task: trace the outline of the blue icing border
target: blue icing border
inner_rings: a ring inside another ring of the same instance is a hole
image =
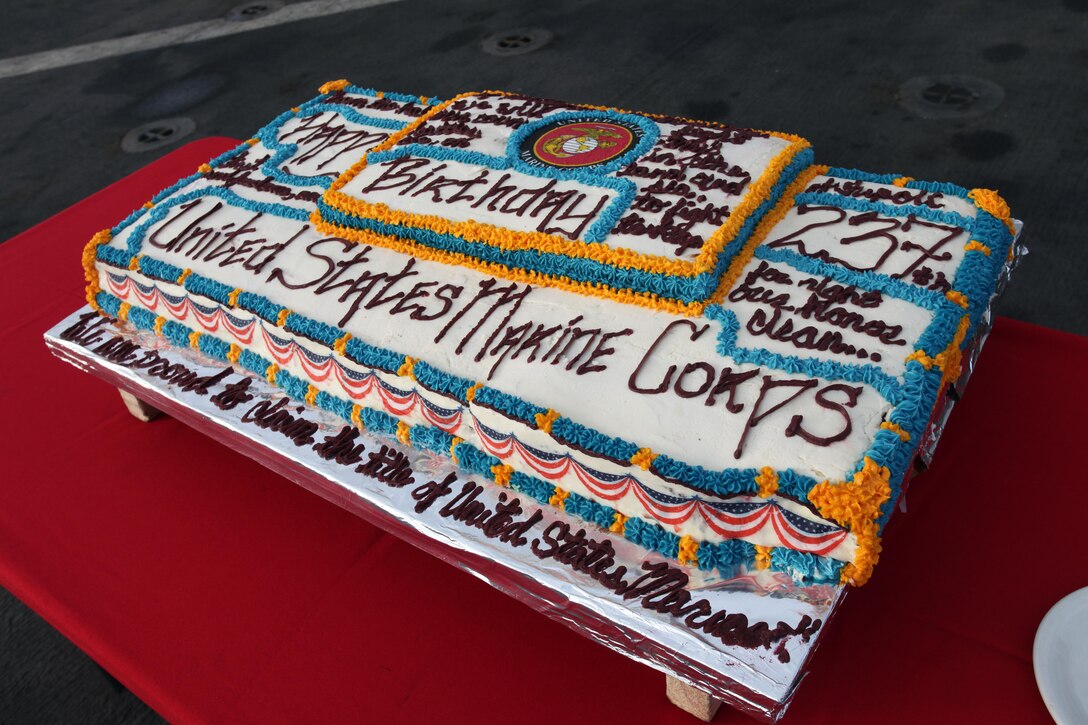
[[[807,501],[808,492],[818,484],[816,480],[808,476],[799,473],[791,469],[788,469],[778,472],[778,492],[802,502]]]
[[[980,252],[969,252],[955,274],[952,287],[966,296],[968,300],[968,312],[971,317],[971,324],[973,329],[994,291],[997,279],[1013,242],[1013,237],[1005,224],[986,211],[980,209],[974,226],[971,230],[971,238],[990,249],[990,256]]]
[[[185,280],[183,286],[189,292],[209,298],[223,305],[228,305],[233,288],[227,285],[212,279],[192,272]]]
[[[886,216],[895,217],[912,216],[939,223],[970,229],[974,222],[969,218],[955,212],[944,211],[924,206],[905,205],[897,206],[850,197],[828,192],[802,192],[795,197],[795,205],[815,205],[830,206],[864,212],[873,211]]]
[[[673,559],[677,558],[679,554],[679,543],[681,537],[674,533],[667,531],[658,525],[646,522],[641,519],[632,517],[627,520],[624,526],[624,537],[650,551],[655,551]]]
[[[510,488],[519,493],[526,495],[540,503],[544,504],[548,504],[550,499],[554,492],[554,487],[539,479],[527,475],[517,471],[513,471],[510,477]]]
[[[906,301],[931,311],[936,311],[946,300],[943,294],[882,274],[869,271],[857,271],[784,249],[775,249],[765,246],[755,248],[754,257],[765,261],[783,263],[808,274],[829,277],[839,283],[867,290],[878,291],[889,296]]]
[[[139,267],[139,272],[153,279],[172,283],[176,283],[179,278],[184,271],[181,267],[156,259],[144,256],[140,256],[138,263]]]
[[[878,391],[885,399],[894,404],[901,400],[901,385],[897,379],[872,363],[855,364],[775,353],[763,348],[739,348],[736,343],[739,326],[735,313],[718,305],[709,305],[705,311],[705,317],[720,322],[721,328],[718,334],[717,352],[737,362],[753,364],[792,373],[832,380],[842,380],[869,385]]]
[[[149,330],[154,329],[157,318],[155,314],[145,309],[137,307],[132,307],[129,311],[128,318],[129,322],[140,328]]]
[[[574,514],[585,520],[607,530],[613,524],[615,511],[609,507],[573,492],[571,492],[564,501],[564,510]]]
[[[122,268],[127,268],[134,256],[126,250],[104,244],[97,247],[95,254],[97,260]]]
[[[358,363],[368,367],[388,372],[396,372],[404,362],[404,356],[385,349],[370,345],[357,338],[351,338],[345,345],[345,352],[346,356]]]
[[[747,565],[754,560],[756,552],[754,545],[748,542],[738,539],[731,539],[717,544],[701,543],[697,551],[697,562],[700,569],[707,571],[717,569],[724,574],[733,570],[742,565]]]
[[[621,438],[608,436],[592,428],[579,424],[568,418],[560,416],[551,425],[551,435],[558,440],[580,447],[603,457],[626,463],[638,452],[639,448],[634,444]]]
[[[484,387],[477,391],[472,402],[477,405],[488,407],[502,412],[513,419],[526,423],[531,427],[536,428],[535,415],[546,413],[548,409],[531,403],[512,395],[504,393],[494,388]]]
[[[319,342],[331,348],[344,333],[334,326],[305,317],[292,312],[285,319],[284,329],[288,331]]]
[[[458,465],[468,471],[493,479],[491,468],[501,464],[501,460],[466,442],[460,442],[454,451],[458,461]]]
[[[412,426],[410,430],[412,445],[437,453],[448,456],[450,448],[453,442],[454,436],[436,427],[421,424]],[[350,412],[348,417],[350,420]]]
[[[321,408],[337,415],[346,420],[350,421],[353,407],[351,402],[341,398],[332,395],[324,391],[319,391],[315,399],[317,406]]]
[[[894,185],[895,180],[903,178],[902,174],[889,173],[885,174],[879,174],[841,167],[829,167],[824,176],[890,185]],[[969,190],[961,186],[947,182],[936,182],[910,179],[901,188],[927,191],[965,199],[969,199]]]
[[[464,403],[469,403],[466,396],[468,390],[474,383],[470,380],[441,371],[422,361],[418,361],[413,367],[413,374],[418,382],[432,391],[449,395]]]
[[[783,547],[776,547],[770,551],[771,566],[772,570],[788,573],[793,578],[804,583],[838,583],[844,563],[837,560]]]
[[[398,420],[393,416],[383,411],[379,411],[372,408],[361,408],[359,413],[360,419],[368,430],[376,431],[391,436],[396,434]]]
[[[185,348],[189,347],[189,336],[192,330],[183,324],[170,320],[166,320],[162,327],[162,333],[164,337],[178,347]]]
[[[912,180],[905,184],[904,188],[921,190],[936,193],[940,193],[946,196],[952,196],[965,199],[969,199],[970,190],[958,185],[947,182],[939,182]]]
[[[729,468],[718,471],[708,469],[698,465],[684,463],[664,454],[660,454],[654,460],[650,470],[667,480],[677,481],[685,485],[717,495],[724,496],[758,492],[758,484],[754,481],[759,471],[750,468],[744,469]]]
[[[242,350],[238,360],[239,365],[245,369],[258,375],[263,378],[265,373],[272,363],[262,356],[249,350]]]
[[[830,167],[823,175],[831,177],[890,185],[897,179],[903,176],[895,173],[879,174],[841,167]]]
[[[122,302],[119,298],[104,291],[100,291],[95,296],[95,302],[103,312],[112,317],[117,317]],[[133,308],[136,309],[143,309],[141,308]]]
[[[242,292],[238,295],[237,302],[237,307],[244,310],[252,313],[271,323],[276,324],[279,314],[283,308],[279,305],[274,303],[267,298],[252,292]]]
[[[203,334],[198,337],[198,347],[200,351],[209,356],[222,360],[226,360],[230,349],[230,344],[220,339],[210,335]]]

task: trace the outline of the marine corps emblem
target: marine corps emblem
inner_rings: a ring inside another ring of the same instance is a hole
[[[519,155],[522,161],[533,166],[546,166],[562,168],[583,168],[607,163],[629,151],[637,144],[643,132],[637,125],[624,123],[618,120],[598,118],[588,116],[584,119],[567,119],[543,125],[528,136],[522,144]]]

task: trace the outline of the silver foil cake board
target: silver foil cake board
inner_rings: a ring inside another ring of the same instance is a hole
[[[148,419],[157,409],[214,438],[281,475],[392,534],[460,568],[588,638],[658,670],[689,687],[669,683],[669,699],[694,714],[712,717],[716,700],[766,721],[777,722],[786,710],[830,619],[849,589],[841,585],[797,585],[786,573],[735,572],[732,578],[669,561],[607,531],[456,467],[447,457],[407,447],[394,439],[359,431],[341,439],[354,429],[337,416],[292,400],[267,381],[191,349],[170,346],[163,337],[100,317],[88,306],[74,312],[45,333],[45,343],[56,356],[120,389],[137,418]],[[938,402],[917,457],[918,469],[927,466],[952,408],[963,390],[992,324],[992,305],[1025,250],[1017,244],[963,361],[963,372],[955,387]],[[733,644],[684,623],[691,610],[732,617],[732,632],[754,633],[746,644]],[[756,641],[762,625],[800,630],[766,647]],[[572,537],[584,528],[586,542],[570,542]],[[628,585],[625,598],[619,590],[621,581]],[[609,580],[621,566],[626,572]]]

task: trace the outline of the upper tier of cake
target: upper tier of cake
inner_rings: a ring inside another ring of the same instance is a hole
[[[496,276],[606,295],[693,312],[714,295],[731,261],[796,175],[812,162],[808,142],[795,136],[668,117],[633,113],[496,92],[466,93],[437,106],[372,150],[329,188],[319,206],[321,220],[351,236],[360,231],[410,239],[440,261],[472,265]]]

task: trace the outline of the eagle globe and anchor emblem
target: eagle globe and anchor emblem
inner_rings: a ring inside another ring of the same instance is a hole
[[[547,123],[536,129],[522,143],[519,156],[522,161],[532,166],[566,168],[583,168],[605,164],[623,155],[636,146],[642,136],[642,129],[636,124],[614,119],[589,116],[583,119],[563,120]]]

